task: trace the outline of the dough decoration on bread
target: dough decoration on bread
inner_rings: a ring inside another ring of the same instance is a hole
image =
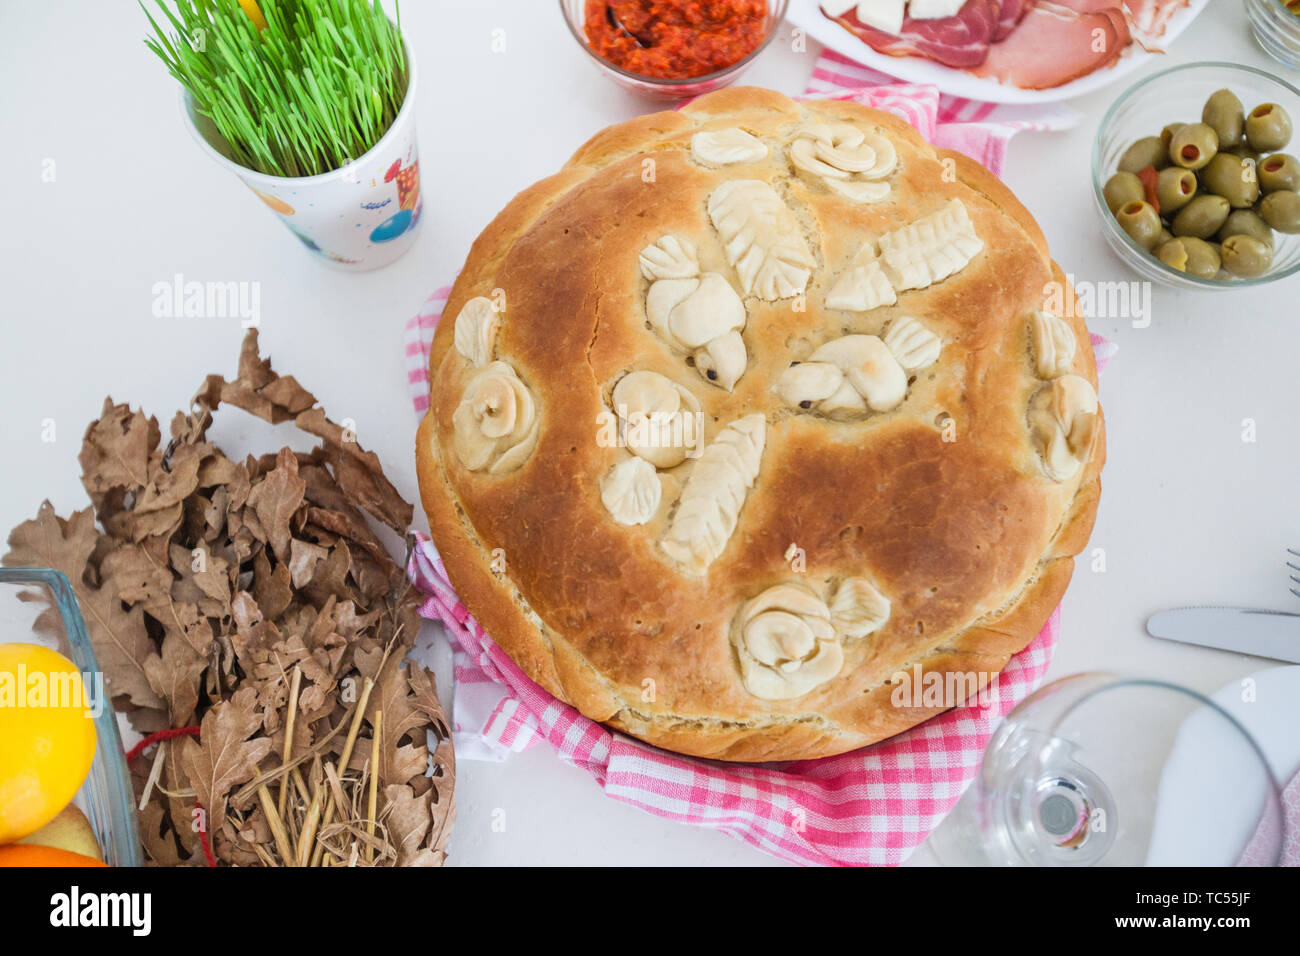
[[[799,130],[790,146],[790,158],[797,170],[806,177],[823,184],[841,196],[855,203],[879,202],[890,194],[890,184],[883,181],[897,166],[897,152],[887,138],[877,133],[865,131],[846,123],[812,125]]]
[[[691,153],[696,161],[717,166],[759,162],[768,156],[768,148],[763,142],[747,132],[738,128],[698,132],[691,138]]]
[[[983,248],[985,243],[977,236],[965,206],[960,200],[953,199],[941,209],[905,226],[884,235],[878,241],[879,254],[884,272],[896,291],[923,289],[964,269]]]
[[[506,474],[519,468],[536,446],[538,431],[537,413],[532,395],[511,366],[504,361],[493,361],[474,373],[453,416],[455,452],[463,466],[472,471],[487,471],[493,474]]]
[[[657,471],[651,463],[641,457],[632,457],[619,462],[604,478],[601,485],[601,500],[615,521],[625,525],[642,525],[651,520],[658,511],[662,495],[662,484]]]
[[[1085,378],[1068,373],[1045,386],[1031,399],[1028,414],[1029,425],[1046,473],[1055,481],[1062,482],[1073,478],[1092,453],[1096,438],[1098,423],[1098,399],[1093,387]]]
[[[844,665],[844,652],[833,627],[830,610],[822,599],[801,584],[781,584],[769,588],[743,606],[733,627],[733,640],[744,686],[752,696],[767,700],[782,700],[800,697],[837,676]]]
[[[1037,310],[1031,313],[1032,339],[1036,373],[1039,378],[1049,380],[1065,375],[1072,369],[1076,348],[1076,339],[1073,331],[1064,320],[1047,311]]]
[[[940,340],[913,318],[903,317],[893,322],[884,340],[874,335],[850,334],[826,343],[814,351],[807,361],[793,363],[781,373],[775,388],[787,404],[804,411],[814,411],[838,421],[866,416],[870,411],[890,412],[904,401],[908,384],[907,371],[923,368],[937,360],[941,347]]]
[[[614,411],[619,420],[622,441],[633,454],[647,461],[656,468],[669,469],[681,464],[701,440],[699,420],[701,409],[698,399],[687,389],[657,372],[641,370],[626,374],[614,387],[612,395]]]
[[[724,549],[736,527],[740,512],[758,474],[766,439],[766,420],[763,414],[753,414],[738,419],[722,429],[693,464],[674,514],[661,545],[665,553],[690,573],[703,574]]]
[[[674,347],[690,353],[696,369],[706,380],[730,392],[748,365],[747,351],[740,332],[747,320],[744,303],[724,276],[710,272],[701,273],[695,248],[688,240],[667,234],[655,244],[644,249],[640,256],[641,272],[651,282],[646,301],[647,318],[652,328]]]
[[[736,269],[744,293],[769,301],[793,297],[805,291],[815,262],[806,240],[793,214],[770,184],[757,180],[729,180],[712,191],[707,202],[708,213],[724,244],[728,262]]]
[[[832,624],[837,635],[842,639],[861,639],[880,629],[889,619],[891,608],[889,600],[869,581],[860,577],[850,577],[840,583],[829,603]]]
[[[457,351],[475,367],[486,365],[493,358],[496,334],[499,326],[500,317],[496,304],[490,299],[481,296],[470,299],[462,308],[455,321],[454,343]]]
[[[899,292],[924,289],[963,270],[985,246],[978,236],[964,204],[954,198],[942,208],[911,223],[883,235],[876,242],[863,245],[827,295],[827,307],[852,311],[866,311],[895,303]]]

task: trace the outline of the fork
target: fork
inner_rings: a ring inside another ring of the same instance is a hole
[[[1300,573],[1300,565],[1288,560],[1287,567],[1296,572]],[[1287,549],[1289,554],[1300,560],[1300,552],[1293,549]],[[1300,597],[1300,589],[1293,587],[1289,589],[1291,593],[1297,597]],[[1300,584],[1300,578],[1294,574],[1290,576],[1290,580],[1296,584]]]

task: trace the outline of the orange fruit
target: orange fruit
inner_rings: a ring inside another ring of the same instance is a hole
[[[106,867],[105,863],[88,856],[56,848],[32,845],[0,846],[0,868],[15,867]]]
[[[0,844],[12,843],[36,831],[52,820],[71,801],[83,783],[93,761],[97,737],[82,679],[74,664],[59,653],[37,644],[0,643]]]

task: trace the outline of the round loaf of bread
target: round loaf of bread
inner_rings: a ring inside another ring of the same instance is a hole
[[[767,90],[736,88],[609,128],[584,145],[562,171],[518,195],[475,242],[432,343],[430,408],[417,437],[418,478],[433,537],[455,589],[489,635],[536,682],[589,717],[668,750],[739,762],[827,757],[884,739],[971,698],[1036,636],[1061,598],[1096,515],[1104,442],[1094,357],[1075,296],[1032,218],[1001,182],[966,156],[933,148],[899,118],[846,101],[796,102]]]

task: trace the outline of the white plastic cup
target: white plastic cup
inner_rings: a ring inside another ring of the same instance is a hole
[[[323,263],[347,271],[366,271],[387,266],[406,252],[414,242],[422,210],[415,117],[417,70],[408,48],[408,85],[399,113],[376,145],[338,170],[307,177],[277,177],[253,171],[233,161],[229,146],[210,119],[197,113],[190,92],[181,88],[182,117],[200,147],[213,160],[237,176]]]

